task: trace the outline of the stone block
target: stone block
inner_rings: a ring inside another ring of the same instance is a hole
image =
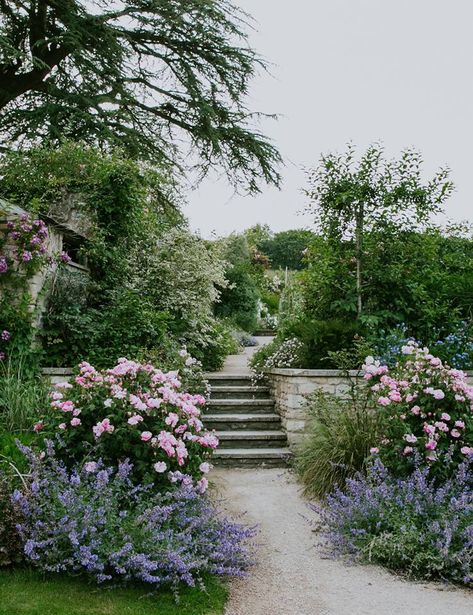
[[[287,433],[304,433],[306,426],[306,421],[304,420],[300,420],[288,419],[285,421],[285,425]]]

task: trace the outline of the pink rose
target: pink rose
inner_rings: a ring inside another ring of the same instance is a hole
[[[469,456],[473,455],[473,447],[465,446],[461,448],[461,453],[466,456]]]
[[[73,427],[81,425],[81,420],[79,418],[75,417],[71,420],[70,424],[73,426]]]
[[[430,451],[431,451],[435,450],[437,446],[437,442],[434,440],[430,440],[425,444],[425,448]]]
[[[390,405],[391,401],[388,397],[379,397],[377,401],[377,403],[383,406],[387,406]]]
[[[403,451],[404,456],[405,455],[411,455],[414,449],[410,446],[406,446]]]
[[[405,434],[404,437],[405,441],[412,444],[417,442],[417,437],[413,434]]]
[[[143,431],[140,437],[143,442],[148,442],[152,437],[152,433],[148,431]]]
[[[445,394],[442,390],[438,389],[436,389],[435,391],[434,389],[433,395],[436,400],[440,400],[444,399],[445,395]]]
[[[158,473],[162,473],[166,471],[167,467],[166,463],[162,461],[154,464],[154,470]]]
[[[95,425],[92,429],[94,434],[97,440],[104,432],[110,433],[113,433],[115,427],[111,424],[109,419],[105,418],[100,422]]]
[[[175,413],[171,412],[165,419],[165,423],[173,428],[176,426],[179,420],[179,416]]]
[[[143,421],[143,417],[139,415],[134,415],[128,419],[127,423],[134,426],[135,425],[136,425],[142,421]]]
[[[65,430],[67,427],[68,426],[64,423],[62,423],[58,425],[58,428],[62,430]]]
[[[462,420],[459,420],[455,421],[455,427],[457,427],[461,429],[465,428],[465,424]]]
[[[208,473],[210,470],[211,465],[207,462],[204,462],[200,464],[199,469],[202,473]]]
[[[411,413],[417,416],[418,415],[419,415],[421,410],[419,406],[417,405],[416,405],[411,408]]]
[[[447,413],[442,413],[441,417],[442,421],[449,421],[451,420],[451,416]]]
[[[452,437],[457,439],[457,438],[461,437],[461,433],[456,429],[452,429],[450,433],[450,434]]]
[[[204,477],[203,476],[196,484],[196,488],[199,493],[204,494],[208,487],[208,480]]]
[[[44,426],[43,422],[41,420],[34,425],[33,429],[35,432],[39,432]]]

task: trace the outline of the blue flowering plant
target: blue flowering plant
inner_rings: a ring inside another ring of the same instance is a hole
[[[420,466],[407,478],[398,478],[387,469],[378,458],[370,466],[367,476],[361,475],[347,481],[345,490],[336,489],[328,498],[324,507],[311,506],[319,516],[325,546],[333,557],[346,556],[362,562],[377,563],[416,578],[441,579],[473,586],[473,482],[472,459],[461,464],[446,482],[439,483],[431,475],[431,467]]]
[[[430,346],[435,355],[454,368],[466,370],[473,370],[473,328],[471,324],[463,320],[454,331],[446,336],[441,338]]]
[[[439,331],[433,332],[429,346],[431,351],[445,363],[456,369],[473,370],[473,327],[471,323],[462,320],[448,335],[442,335]],[[389,367],[394,367],[399,359],[402,358],[402,348],[413,341],[422,347],[422,342],[409,335],[407,325],[401,324],[389,331],[378,330],[371,341],[373,348],[373,353],[380,363]]]
[[[47,450],[38,457],[27,448],[23,449],[31,464],[31,481],[29,489],[13,493],[12,500],[22,520],[18,527],[27,561],[42,571],[72,573],[90,577],[98,583],[116,582],[143,582],[155,587],[171,584],[175,588],[180,582],[192,587],[206,575],[243,575],[252,561],[252,539],[255,530],[229,520],[220,515],[215,506],[191,484],[180,479],[176,471],[174,489],[159,494],[151,485],[136,485],[130,479],[132,465],[125,459],[114,470],[99,461],[89,460],[70,470],[56,458],[52,443],[48,442]]]

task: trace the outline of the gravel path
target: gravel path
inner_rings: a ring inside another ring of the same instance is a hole
[[[313,545],[318,541],[307,520],[313,514],[308,508],[290,471],[274,469],[256,470],[236,470],[218,469],[213,471],[211,477],[228,503],[232,513],[246,511],[245,522],[259,524],[261,531],[260,538],[259,561],[248,578],[233,581],[226,615],[473,615],[473,593],[436,584],[406,582],[375,566],[346,565],[341,562],[323,558]]]

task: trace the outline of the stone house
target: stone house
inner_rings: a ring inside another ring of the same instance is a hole
[[[71,260],[65,265],[73,272],[88,273],[87,263],[81,255],[80,249],[83,245],[90,231],[90,223],[78,207],[75,198],[63,199],[60,204],[50,207],[47,213],[39,216],[48,227],[48,235],[46,246],[49,255],[53,256],[64,252],[68,254]],[[44,268],[33,276],[28,282],[28,290],[30,297],[30,310],[35,313],[36,325],[39,325],[46,301],[48,282],[54,274],[56,266],[53,260],[51,265]],[[18,206],[0,199],[0,233],[5,232],[9,221],[14,222],[29,212]],[[8,240],[3,247],[3,251],[6,256],[12,255],[14,248],[14,243]]]

